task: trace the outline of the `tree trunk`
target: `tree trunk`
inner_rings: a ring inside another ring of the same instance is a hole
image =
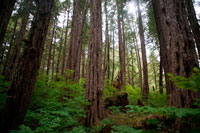
[[[114,35],[115,33],[113,28],[113,62],[112,75],[112,83],[114,79],[115,65],[115,41],[114,37],[116,37]]]
[[[44,45],[48,29],[49,21],[50,21],[51,11],[53,4],[53,0],[38,0],[37,3],[37,9],[30,31],[29,37],[27,41],[25,42],[25,46],[23,54],[20,58],[17,68],[17,69],[10,87],[8,91],[8,95],[6,101],[6,102],[1,112],[0,121],[0,130],[5,132],[9,132],[12,129],[16,129],[23,122],[24,118],[32,97],[35,86],[35,84],[40,65],[44,47]]]
[[[0,51],[2,51],[2,47],[6,31],[11,15],[14,8],[14,7],[16,0],[4,0],[0,1]],[[2,57],[2,52],[1,55]]]
[[[61,54],[62,49],[63,37],[64,27],[65,21],[65,17],[67,16],[64,16],[63,25],[62,29],[60,42],[59,51],[57,59],[56,73],[57,74],[59,74],[60,70]],[[65,10],[65,12],[66,12],[66,11]]]
[[[132,87],[135,88],[134,85],[134,66],[133,53],[133,49],[131,49],[131,54],[132,66],[132,78],[131,79]]]
[[[155,91],[157,88],[157,83],[156,72],[155,63],[156,62],[152,61],[153,67],[154,78],[155,86]]]
[[[51,40],[49,50],[48,56],[47,69],[46,74],[49,75],[50,67],[52,55],[52,50],[53,40],[55,32],[56,24],[56,20],[54,20],[54,25],[52,31]]]
[[[26,33],[26,28],[29,18],[30,11],[32,4],[33,0],[30,0],[28,3],[26,10],[24,14],[24,16],[21,23],[20,30],[17,37],[16,42],[15,49],[14,47],[13,55],[12,55],[10,63],[8,65],[8,70],[6,71],[5,78],[6,81],[10,81],[11,80],[16,69],[17,64],[18,60],[18,59],[20,56],[20,52],[22,45],[22,40],[24,39],[25,31]]]
[[[159,90],[160,94],[163,94],[163,70],[162,63],[163,65],[162,60],[161,56],[160,55],[160,59],[159,72]]]
[[[195,40],[199,56],[199,60],[200,58],[200,28],[198,20],[196,16],[195,10],[194,8],[193,1],[191,0],[185,0],[186,5],[187,9],[186,7],[187,11],[188,19],[189,20],[193,35],[193,36]]]
[[[12,36],[10,41],[10,45],[6,56],[6,60],[4,66],[3,73],[4,77],[7,70],[8,64],[9,59],[10,61],[10,53],[12,49],[14,41],[16,37],[15,38],[16,34],[16,31],[18,23],[18,18],[16,18],[13,30]]]
[[[52,60],[52,80],[54,80],[54,74],[55,62],[55,58],[56,44],[56,31],[55,29],[54,40],[53,49],[53,53],[52,57],[53,55]]]
[[[67,69],[69,70],[73,70],[74,72],[68,77],[66,78],[72,79],[70,80],[74,81],[78,82],[80,78],[80,70],[81,58],[82,46],[83,30],[86,16],[88,7],[88,0],[85,1],[84,9],[82,15],[80,10],[81,4],[81,0],[77,0],[76,2],[75,0],[75,5],[73,13],[72,22],[72,26],[70,42],[69,47],[67,63]]]
[[[101,4],[101,0],[91,0],[90,3],[90,30],[89,37],[88,56],[87,66],[86,83],[86,97],[90,103],[88,107],[86,122],[86,126],[91,127],[92,125],[96,125],[99,121],[103,119],[103,114],[104,116],[103,109],[103,82],[102,63],[102,23]]]
[[[160,45],[165,45],[166,49],[167,59],[168,64],[169,72],[176,76],[190,77],[192,75],[193,71],[193,67],[198,67],[197,54],[196,56],[195,48],[195,44],[193,40],[189,25],[187,18],[187,15],[185,10],[185,6],[183,1],[176,1],[170,0],[166,1],[162,0],[153,0],[154,7],[155,13],[156,18],[158,18],[157,26],[159,30],[160,34],[157,34],[165,41],[164,43],[160,43]],[[194,101],[198,96],[197,94],[190,90],[181,90],[173,84],[172,83],[172,88],[170,94],[169,105],[179,107],[192,107]],[[156,11],[160,11],[159,12],[155,12]]]
[[[85,44],[83,44],[82,55],[82,78],[85,78]]]
[[[148,80],[148,72],[147,63],[146,50],[145,46],[144,31],[142,22],[142,18],[140,8],[139,0],[137,0],[138,16],[138,24],[140,37],[141,45],[142,53],[143,69],[143,75],[144,79],[143,77],[144,80],[142,90],[142,96],[144,100],[147,100],[148,98],[149,89]]]
[[[68,7],[67,19],[67,23],[65,33],[65,39],[64,43],[63,56],[62,67],[61,71],[61,75],[64,76],[64,73],[66,61],[66,57],[67,45],[68,31],[69,19],[70,7]]]
[[[121,1],[117,0],[116,0],[117,2],[117,7],[118,21],[117,19],[118,23],[118,30],[119,50],[120,66],[120,73],[121,85],[119,86],[122,86],[122,90],[125,90],[125,83],[126,85],[125,76],[125,53],[124,49],[125,51],[124,47],[126,47],[122,45],[124,45],[123,36],[121,22],[122,21],[121,14],[122,6]]]

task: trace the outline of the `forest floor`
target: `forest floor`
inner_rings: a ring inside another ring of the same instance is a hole
[[[142,132],[146,133],[157,132],[189,132],[200,133],[200,109],[192,109],[169,107],[167,105],[167,99],[166,95],[159,94],[159,91],[151,92],[150,93],[148,102],[143,105],[145,106],[137,106],[137,100],[141,98],[140,89],[141,88],[135,89],[127,85],[126,91],[128,99],[127,105],[119,106],[110,106],[105,108],[105,116],[103,120],[99,122],[99,124],[90,128],[84,127],[84,122],[86,117],[84,107],[88,105],[88,103],[85,98],[85,90],[84,86],[85,82],[83,78],[78,83],[74,83],[70,81],[65,81],[65,79],[61,77],[56,81],[49,81],[44,77],[43,79],[39,78],[36,83],[36,87],[32,99],[30,106],[28,110],[23,124],[21,125],[19,130],[14,130],[10,132],[15,133],[85,133],[138,133]],[[6,89],[9,84],[3,81],[3,78],[0,78],[0,109],[2,108],[6,97]],[[116,96],[125,92],[118,92],[114,87],[110,86],[105,86],[104,91],[104,95],[105,99],[111,97]]]

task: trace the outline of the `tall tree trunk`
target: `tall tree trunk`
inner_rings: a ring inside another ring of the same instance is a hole
[[[14,8],[14,7],[16,0],[4,0],[0,1],[0,52],[3,52],[2,51],[2,47],[6,31],[11,15]],[[2,55],[2,53],[1,53],[1,57]]]
[[[117,19],[118,23],[118,30],[119,50],[120,66],[120,71],[121,69],[120,73],[121,85],[119,86],[122,86],[122,90],[125,90],[125,83],[126,85],[125,76],[125,53],[124,49],[125,51],[124,47],[126,47],[122,45],[124,45],[123,36],[121,22],[122,21],[121,18],[122,20],[121,15],[121,10],[124,10],[122,9],[122,5],[121,1],[117,0],[116,0],[117,4],[117,8],[118,20]]]
[[[91,0],[90,3],[90,30],[89,37],[88,56],[87,66],[86,85],[86,97],[90,103],[88,107],[86,122],[86,126],[90,127],[91,125],[95,125],[101,120],[102,120],[104,115],[103,110],[103,82],[102,63],[102,23],[101,4],[101,0]]]
[[[134,83],[134,66],[133,53],[133,49],[131,49],[131,54],[132,66],[132,78],[131,79],[132,87],[135,88]]]
[[[155,20],[157,27],[157,32],[159,36],[158,35],[160,46],[160,54],[162,62],[161,66],[162,65],[163,66],[165,75],[166,87],[166,92],[168,95],[172,92],[173,86],[172,87],[172,82],[169,81],[169,76],[166,74],[170,72],[169,69],[168,56],[166,50],[167,52],[167,44],[166,39],[164,35],[165,30],[164,32],[162,29],[162,25],[163,19],[162,21],[162,16],[160,16],[161,9],[159,4],[160,2],[156,0],[157,1],[153,0],[152,0],[153,10],[155,18]],[[162,11],[165,12],[165,10]]]
[[[64,30],[64,26],[66,19],[65,21],[66,17],[67,16],[64,16],[63,25],[61,33],[61,37],[60,42],[59,51],[57,59],[56,73],[57,74],[59,74],[60,70],[61,54],[62,50],[63,36]],[[66,11],[65,12],[66,14]]]
[[[115,36],[114,35],[115,33],[113,28],[113,62],[112,75],[112,83],[114,79],[115,65]]]
[[[15,38],[16,34],[16,31],[18,23],[18,18],[18,17],[14,19],[16,19],[15,22],[12,35],[10,42],[10,45],[6,56],[6,60],[4,65],[3,74],[4,76],[7,70],[8,64],[9,59],[10,61],[10,53],[12,49],[14,41],[16,37]]]
[[[47,69],[46,74],[49,75],[50,68],[52,56],[52,50],[53,40],[55,32],[56,26],[56,20],[54,20],[54,22],[52,32],[50,45],[49,50],[48,56]]]
[[[1,112],[0,121],[0,130],[5,132],[9,132],[12,129],[16,129],[23,121],[27,110],[30,103],[31,99],[35,86],[35,84],[40,65],[41,61],[46,37],[51,14],[51,10],[53,5],[53,0],[38,0],[36,4],[37,4],[37,10],[33,21],[28,40],[25,42],[25,46],[23,54],[20,58],[17,68],[17,69],[10,87],[8,91],[8,95],[6,101],[6,102]]]
[[[69,19],[70,7],[68,7],[67,19],[67,23],[65,33],[65,39],[64,43],[63,56],[62,67],[61,71],[61,75],[64,76],[64,72],[66,63],[66,57],[67,45],[68,31]]]
[[[141,45],[142,53],[143,69],[143,78],[144,80],[142,88],[142,96],[144,100],[147,100],[148,98],[149,89],[148,80],[148,74],[147,61],[146,52],[145,43],[144,34],[144,30],[142,22],[142,18],[141,13],[139,0],[137,0],[138,16],[138,24],[140,37]]]
[[[67,67],[68,70],[72,70],[75,72],[73,73],[72,73],[70,77],[66,77],[72,79],[74,81],[78,82],[78,81],[80,78],[80,72],[81,56],[82,46],[83,30],[86,16],[88,7],[88,0],[85,1],[84,9],[82,15],[80,10],[81,4],[81,0],[77,0],[76,2],[75,0],[75,5],[73,13],[72,21],[72,25],[71,36],[70,41],[68,54]]]
[[[143,82],[142,77],[142,68],[141,63],[140,52],[138,46],[138,42],[136,36],[137,35],[134,35],[133,40],[134,45],[136,53],[137,62],[139,74],[140,87],[142,90],[142,85],[143,83],[142,80]]]
[[[10,63],[8,65],[8,70],[6,71],[5,78],[6,81],[10,81],[11,80],[16,69],[17,64],[18,60],[18,59],[20,56],[20,52],[22,45],[22,40],[24,39],[25,31],[26,33],[26,28],[29,18],[30,11],[32,4],[33,0],[30,0],[28,3],[26,10],[24,14],[24,16],[21,23],[20,30],[17,37],[16,42],[15,49],[14,47],[13,55],[12,55]]]
[[[162,0],[153,0],[154,8],[155,15],[158,20],[157,25],[158,29],[163,30],[158,34],[160,38],[164,37],[164,43],[160,43],[160,45],[165,45],[167,52],[166,50],[169,72],[176,76],[178,75],[181,76],[188,77],[192,75],[193,71],[193,67],[197,67],[198,65],[197,56],[195,50],[195,44],[193,40],[189,25],[187,18],[187,15],[185,9],[184,1],[176,1],[170,0],[166,1]],[[190,90],[181,90],[173,84],[172,85],[172,89],[170,93],[169,105],[179,107],[192,107],[194,101],[198,96],[197,94]]]
[[[155,63],[156,62],[152,61],[153,67],[154,79],[155,85],[155,89],[157,89],[157,83],[156,72]]]
[[[56,44],[56,28],[55,30],[54,39],[53,49],[53,53],[52,57],[53,55],[52,60],[52,80],[54,80],[54,74],[55,62],[55,58]]]
[[[200,28],[198,20],[196,16],[195,9],[194,10],[193,0],[185,0],[186,5],[187,9],[186,7],[187,11],[188,19],[189,20],[193,35],[193,36],[195,40],[198,51],[199,57],[200,60]]]
[[[162,60],[162,59],[160,55],[160,59],[159,70],[159,91],[161,95],[163,92],[163,68],[162,63],[163,65]]]
[[[82,53],[82,78],[85,78],[85,44],[83,44]]]

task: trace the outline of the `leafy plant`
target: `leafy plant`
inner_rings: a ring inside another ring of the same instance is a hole
[[[112,126],[112,130],[113,128],[112,133],[141,133],[142,131],[143,130],[138,130],[131,127],[127,125],[122,125],[118,126]]]
[[[177,87],[183,89],[187,89],[196,91],[196,92],[200,90],[200,81],[199,83],[200,79],[200,70],[198,68],[194,68],[194,72],[192,76],[188,78],[180,76],[174,76],[174,75],[169,73],[168,75],[170,78],[170,80],[174,82]]]

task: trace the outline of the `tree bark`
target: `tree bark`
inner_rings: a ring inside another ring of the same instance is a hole
[[[14,7],[16,0],[4,0],[0,1],[0,51],[2,52],[2,47],[6,31],[11,15],[14,8]],[[2,57],[2,53],[1,54]]]
[[[148,98],[149,89],[148,80],[148,70],[147,63],[146,50],[145,46],[144,31],[142,21],[142,19],[140,7],[139,0],[137,0],[138,17],[138,24],[140,37],[141,43],[142,54],[143,68],[143,78],[144,80],[142,88],[142,96],[144,100],[147,100]]]
[[[64,73],[66,62],[66,57],[67,45],[68,31],[69,19],[70,7],[68,7],[67,19],[67,23],[65,33],[65,39],[64,43],[63,56],[62,67],[61,74],[64,78]]]
[[[103,82],[102,63],[102,21],[101,4],[101,0],[91,0],[90,3],[90,31],[89,36],[88,55],[87,67],[86,82],[86,97],[90,103],[88,107],[87,115],[86,120],[86,126],[91,127],[89,126],[95,125],[101,120],[102,120],[104,115],[103,108]]]
[[[160,59],[159,70],[159,90],[160,94],[163,94],[163,68],[162,63],[163,65],[162,60],[161,56],[160,55]]]
[[[10,61],[10,53],[14,44],[13,44],[16,37],[15,38],[16,34],[16,31],[18,23],[18,18],[18,17],[14,19],[16,19],[15,22],[12,35],[10,42],[10,45],[7,53],[5,62],[3,72],[4,77],[5,75],[5,74],[7,70],[8,64],[9,59]]]
[[[185,5],[183,1],[163,0],[152,0],[154,7],[154,11],[156,18],[158,18],[156,21],[158,29],[159,34],[160,42],[160,45],[164,45],[166,49],[168,68],[169,68],[169,72],[176,76],[190,77],[192,75],[193,71],[193,67],[198,67],[197,55],[196,54],[195,50],[195,46],[187,18],[187,15],[185,9]],[[192,107],[194,101],[198,96],[197,94],[190,90],[181,90],[173,84],[170,93],[169,105],[179,107]],[[164,43],[160,40],[164,40]]]
[[[55,58],[56,44],[56,28],[55,30],[54,39],[53,49],[53,53],[52,57],[53,55],[52,60],[52,80],[54,80],[54,74],[55,62]]]
[[[132,78],[131,79],[132,87],[135,88],[135,87],[134,84],[135,86],[134,81],[134,66],[133,53],[133,49],[131,49],[131,53],[132,67]]]
[[[26,10],[24,14],[24,16],[21,23],[20,30],[17,37],[16,42],[15,49],[14,47],[13,55],[12,55],[10,63],[8,65],[8,70],[6,71],[5,78],[6,81],[10,81],[11,80],[16,69],[17,64],[18,60],[18,59],[20,56],[20,52],[22,45],[22,40],[24,39],[25,31],[26,33],[26,28],[29,18],[30,11],[32,4],[33,0],[30,0],[28,3]]]
[[[112,83],[114,79],[115,65],[115,38],[114,40],[115,36],[114,35],[115,33],[113,28],[113,61],[112,74]]]
[[[68,55],[67,64],[67,70],[73,70],[74,72],[68,77],[67,78],[72,80],[78,82],[80,78],[80,68],[81,60],[82,44],[83,32],[84,24],[87,12],[88,6],[88,0],[85,1],[84,9],[82,15],[80,10],[81,4],[81,0],[77,0],[76,2],[75,0],[75,5],[73,13],[72,22],[71,38],[70,39]]]
[[[24,118],[32,97],[35,86],[35,84],[40,65],[44,47],[44,45],[47,33],[53,4],[53,0],[38,0],[37,3],[37,10],[31,27],[30,32],[28,39],[25,43],[25,47],[23,53],[23,54],[20,58],[17,68],[17,69],[10,87],[8,91],[8,95],[6,101],[6,102],[1,112],[0,119],[0,130],[5,132],[9,132],[12,129],[16,129],[23,122]]]
[[[48,56],[47,69],[46,74],[49,75],[50,67],[52,55],[52,50],[53,40],[55,32],[56,26],[56,20],[54,20],[54,22],[52,32],[50,45],[49,50]]]
[[[124,45],[123,36],[121,22],[122,21],[121,18],[122,20],[121,15],[121,10],[124,10],[122,9],[122,5],[121,1],[117,0],[116,0],[117,4],[117,9],[118,19],[117,17],[118,21],[117,19],[118,23],[118,34],[119,46],[119,50],[120,66],[120,73],[121,85],[120,85],[122,88],[122,90],[125,90],[126,81],[125,80],[125,53],[124,49],[125,51],[124,47],[126,47],[122,45]]]
[[[188,20],[189,20],[193,35],[193,36],[195,40],[199,56],[199,60],[200,58],[200,28],[198,20],[196,16],[195,10],[194,8],[193,1],[191,0],[185,0],[186,7],[187,11]]]

